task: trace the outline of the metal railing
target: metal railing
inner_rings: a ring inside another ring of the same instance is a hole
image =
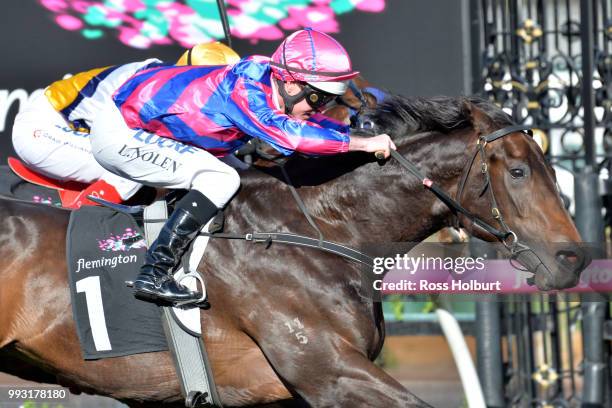
[[[574,191],[564,191],[574,197],[575,221],[584,241],[601,244],[603,258],[604,224],[601,214],[602,201],[599,189],[602,169],[612,174],[612,59],[610,53],[612,37],[612,0],[479,0],[472,19],[480,22],[480,35],[473,39],[473,46],[480,54],[479,78],[475,78],[475,90],[501,106],[519,122],[534,126],[534,135],[548,158],[561,172],[564,168],[573,178]],[[487,406],[609,406],[610,377],[608,343],[604,338],[604,329],[609,313],[608,303],[598,300],[541,295],[534,298],[517,298],[478,303],[476,325],[480,377],[483,384]]]

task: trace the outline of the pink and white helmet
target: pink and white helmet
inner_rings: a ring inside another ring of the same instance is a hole
[[[356,76],[360,73],[353,70],[349,55],[342,45],[330,36],[326,34],[312,29],[307,28],[295,32],[287,37],[280,45],[271,57],[271,65],[274,75],[282,81],[298,81],[305,82],[316,88],[326,92],[338,95],[344,94],[348,85],[346,81]]]

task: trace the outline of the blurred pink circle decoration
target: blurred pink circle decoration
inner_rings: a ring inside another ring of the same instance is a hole
[[[55,20],[59,26],[67,30],[72,31],[81,29],[84,25],[80,19],[75,17],[71,15],[62,14],[57,16]]]
[[[53,13],[55,22],[65,30],[78,31],[86,38],[94,40],[113,32],[122,43],[135,48],[148,48],[153,45],[177,44],[186,48],[198,44],[223,39],[224,36],[215,0],[38,0],[41,5]],[[287,31],[308,27],[330,33],[336,33],[340,30],[337,16],[357,10],[372,13],[379,13],[385,10],[385,0],[226,0],[232,36],[238,38],[247,39],[254,43],[261,40],[279,40],[285,37]]]

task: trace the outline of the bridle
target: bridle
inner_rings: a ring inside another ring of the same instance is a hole
[[[470,221],[471,225],[463,225],[467,227],[476,226],[493,236],[504,245],[509,252],[511,261],[517,261],[528,270],[535,272],[540,265],[544,265],[542,261],[530,247],[520,242],[516,233],[510,229],[506,223],[500,210],[492,187],[486,151],[487,144],[495,141],[516,132],[522,132],[526,134],[531,134],[530,126],[522,125],[512,125],[478,137],[477,146],[466,166],[463,170],[457,191],[456,198],[452,198],[449,194],[420,172],[414,164],[395,150],[391,150],[391,156],[413,175],[420,179],[423,185],[428,189],[451,210],[455,218],[455,227],[463,226],[459,215],[462,215]],[[491,206],[491,214],[499,226],[495,227],[461,205],[461,201],[467,180],[477,156],[480,156],[480,168],[485,180],[479,196],[480,198],[488,189]]]
[[[456,199],[459,204],[462,201],[464,189],[475,160],[478,155],[480,158],[480,169],[485,181],[480,191],[479,198],[488,190],[491,206],[491,214],[499,225],[500,229],[492,228],[486,228],[485,230],[494,236],[507,247],[518,241],[516,234],[508,227],[499,208],[495,194],[491,184],[491,179],[486,152],[486,147],[488,143],[495,141],[515,132],[531,132],[530,127],[521,125],[515,125],[506,127],[487,135],[480,135],[476,144],[477,147],[463,172],[456,195]]]
[[[478,197],[482,197],[487,190],[491,207],[491,215],[499,225],[499,228],[494,230],[484,229],[493,235],[510,251],[511,259],[516,259],[521,254],[527,251],[531,251],[537,258],[541,262],[535,253],[527,246],[519,242],[517,234],[509,228],[504,219],[498,205],[494,190],[491,184],[491,178],[486,151],[486,147],[488,143],[493,142],[515,132],[522,132],[532,136],[532,132],[530,126],[520,125],[513,125],[498,130],[486,135],[480,135],[477,142],[477,148],[465,168],[458,187],[456,198],[460,204],[466,183],[476,157],[480,156],[480,170],[485,180]],[[457,216],[457,224],[460,220]]]
[[[529,252],[539,265],[543,263],[531,248],[519,242],[517,234],[508,227],[499,208],[491,183],[491,179],[486,152],[487,144],[495,141],[516,132],[521,132],[532,136],[531,127],[526,125],[510,125],[485,135],[479,135],[477,142],[477,147],[463,170],[455,199],[438,186],[431,180],[423,175],[415,165],[395,150],[390,151],[391,155],[402,166],[422,181],[423,185],[428,189],[451,210],[455,219],[454,226],[458,228],[462,227],[459,213],[467,218],[471,224],[476,226],[493,236],[509,250],[511,255],[511,260],[515,260]],[[473,164],[477,156],[480,156],[480,168],[485,180],[480,192],[479,198],[488,190],[491,204],[491,214],[498,224],[498,229],[465,208],[461,204],[464,189]],[[351,121],[355,128],[367,134],[375,134],[375,122],[361,114],[367,105],[362,93],[351,79],[350,86],[361,102],[361,106],[354,116]]]

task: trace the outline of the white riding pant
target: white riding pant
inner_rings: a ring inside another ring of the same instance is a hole
[[[27,103],[16,116],[13,127],[12,140],[15,152],[26,165],[39,173],[58,180],[75,181],[89,184],[99,180],[103,180],[114,187],[124,200],[132,196],[143,185],[121,177],[104,169],[93,157],[91,150],[90,134],[73,130],[61,114],[54,109],[42,91]]]
[[[223,208],[240,187],[240,178],[236,170],[203,149],[141,130],[129,129],[116,105],[109,105],[96,116],[91,131],[91,143],[95,159],[106,169],[118,175],[146,185],[175,189],[195,189],[202,193],[219,208]]]

